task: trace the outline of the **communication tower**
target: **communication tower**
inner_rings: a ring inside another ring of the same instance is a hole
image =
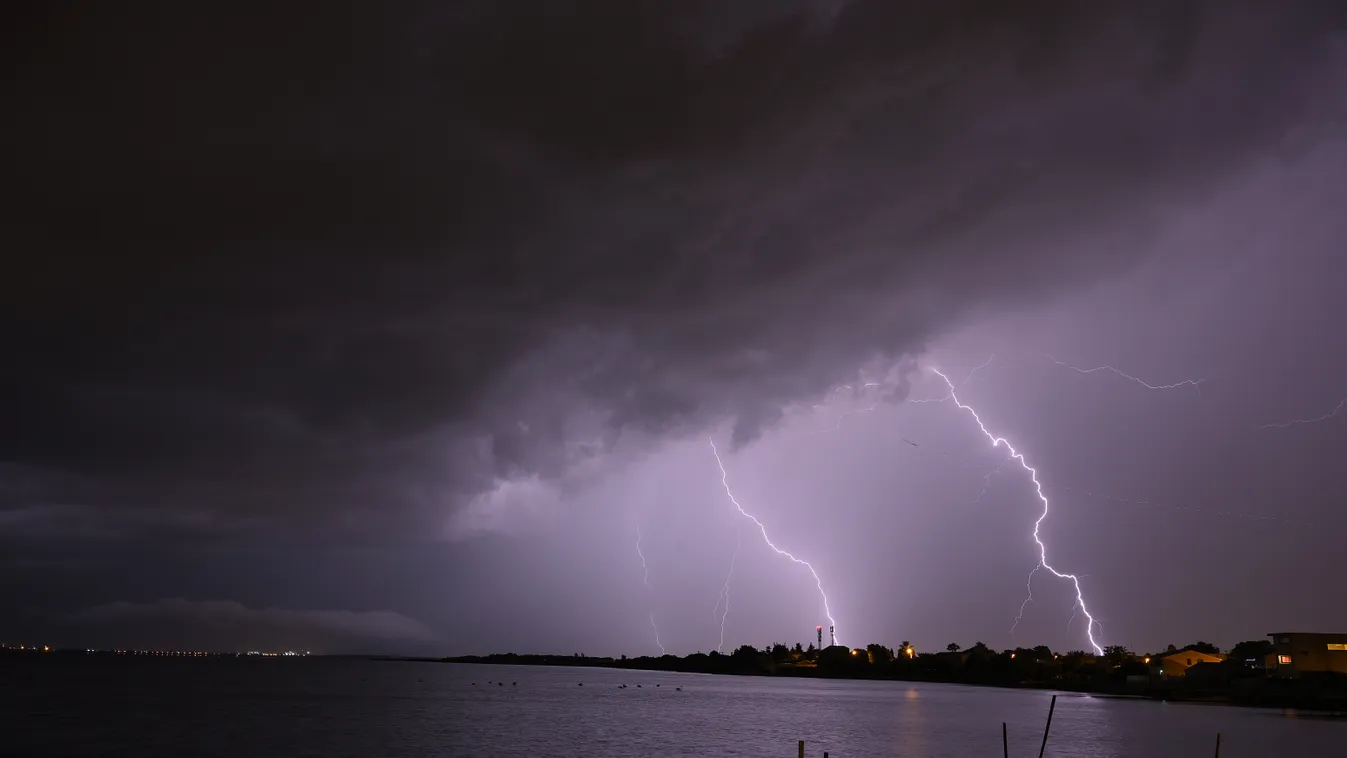
[[[836,646],[835,628],[834,624],[829,626],[830,634],[831,646]]]
[[[821,643],[822,635],[822,626],[817,624],[816,628],[817,640],[817,649],[822,650],[822,641]]]

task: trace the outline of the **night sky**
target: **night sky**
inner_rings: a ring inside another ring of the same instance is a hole
[[[1347,631],[1347,406],[1347,129],[1347,5],[1340,2],[1056,2],[839,0],[530,2],[471,3],[26,3],[4,24],[6,181],[0,324],[0,641],[59,645],[439,653],[657,653],[650,614],[668,651],[681,654],[719,646],[721,591],[734,555],[724,646],[809,641],[826,614],[809,570],[773,553],[728,500],[708,437],[717,443],[735,496],[778,544],[818,570],[842,643],[1089,646],[1071,585],[1040,570],[1012,635],[1038,551],[1031,533],[1042,508],[1027,474],[990,445],[970,415],[947,400],[935,366],[961,385],[957,395],[1035,466],[1052,509],[1039,530],[1054,568],[1078,574],[1099,641],[1143,650],[1206,639],[1224,647],[1278,630]]]

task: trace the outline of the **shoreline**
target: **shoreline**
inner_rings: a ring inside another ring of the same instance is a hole
[[[779,667],[773,671],[735,670],[707,671],[688,666],[661,665],[662,659],[619,659],[542,655],[497,654],[486,656],[458,656],[443,658],[409,658],[401,660],[479,665],[529,666],[609,669],[726,676],[896,682],[1042,691],[1107,699],[1148,701],[1289,711],[1309,717],[1347,720],[1347,697],[1336,693],[1325,697],[1316,692],[1281,692],[1241,695],[1233,691],[1185,690],[1181,687],[1151,687],[1133,691],[1119,685],[1090,687],[1060,681],[1016,681],[974,680],[964,677],[906,676],[887,674],[820,670],[816,667]]]

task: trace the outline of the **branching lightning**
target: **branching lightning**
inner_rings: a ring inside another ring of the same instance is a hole
[[[661,651],[661,655],[665,655],[666,651],[660,639],[658,627],[655,621],[653,610],[649,612],[650,622],[654,631],[656,642]]]
[[[1258,427],[1263,429],[1270,428],[1288,428],[1292,426],[1304,424],[1313,424],[1329,420],[1337,416],[1347,405],[1347,397],[1344,397],[1332,411],[1318,417],[1303,419],[1294,419],[1286,422],[1265,424]]]
[[[995,435],[988,430],[975,409],[963,403],[958,399],[954,385],[946,375],[937,369],[932,369],[949,387],[949,397],[958,407],[971,415],[983,433],[992,443],[994,447],[1004,446],[1009,452],[1029,474],[1037,495],[1043,506],[1042,512],[1034,524],[1033,539],[1040,549],[1040,559],[1029,577],[1041,566],[1059,578],[1070,580],[1075,588],[1076,600],[1082,612],[1088,620],[1087,633],[1090,643],[1097,654],[1102,655],[1104,650],[1094,639],[1094,630],[1095,620],[1088,610],[1081,590],[1079,578],[1075,575],[1058,571],[1046,560],[1046,547],[1039,534],[1041,524],[1047,518],[1049,511],[1049,502],[1045,495],[1035,469],[1027,464],[1023,456],[1004,438]]]
[[[1013,638],[1016,628],[1022,619],[1025,609],[1029,603],[1033,601],[1032,590],[1032,578],[1039,568],[1041,564],[1036,564],[1029,574],[1026,580],[1026,597],[1021,606],[1010,631]]]
[[[983,486],[977,497],[971,502],[976,505],[986,493],[990,486],[992,476],[1001,471],[1004,466],[1013,459],[1008,457],[993,469],[983,476]]]
[[[986,361],[970,370],[970,371],[963,382],[960,386],[967,385],[978,371],[989,366],[994,361],[996,354],[992,353]]]
[[[1039,354],[1062,367],[1087,375],[1102,371],[1110,372],[1152,390],[1161,390],[1174,389],[1185,386],[1191,386],[1200,390],[1200,386],[1206,379],[1187,379],[1174,383],[1159,385],[1149,383],[1133,375],[1129,374],[1109,365],[1105,365],[1087,369],[1083,369],[1061,361],[1048,354]]]
[[[1045,493],[1065,493],[1073,496],[1120,505],[1170,509],[1175,511],[1197,513],[1209,517],[1256,522],[1260,524],[1278,523],[1288,526],[1322,528],[1326,525],[1320,521],[1293,519],[1275,515],[1236,511],[1201,506],[1158,501],[1145,498],[1114,494],[1043,482],[1042,488]],[[908,454],[937,457],[967,468],[980,468],[985,464],[927,445],[903,448]],[[1008,457],[991,470],[977,475],[984,483],[976,497],[969,504],[978,504],[989,490],[991,477],[1000,472],[1013,458]],[[931,400],[948,400],[948,396]]]
[[[640,544],[641,540],[639,524],[636,528],[636,550],[640,558],[643,571],[643,582],[650,597],[654,594],[648,579],[648,567]],[[649,611],[649,620],[654,630],[655,640],[657,645],[660,649],[662,656],[667,652],[661,642],[658,627],[652,610]]]
[[[713,619],[718,617],[720,633],[719,643],[716,649],[718,653],[723,651],[725,626],[729,610],[730,584],[740,544],[740,531],[736,526],[736,542],[722,591],[718,597],[716,605],[713,609]],[[723,613],[720,613],[722,600],[723,602]]]
[[[803,565],[808,569],[815,580],[823,602],[825,613],[831,625],[836,629],[836,623],[831,613],[827,597],[818,574],[811,564],[776,546],[770,539],[762,522],[745,510],[735,497],[728,483],[728,475],[713,439],[708,437],[712,451],[722,475],[722,484],[730,501],[742,515],[754,522],[759,528],[765,542],[772,550],[795,563]]]

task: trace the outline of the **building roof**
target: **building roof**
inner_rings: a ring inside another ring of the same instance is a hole
[[[1150,657],[1153,659],[1158,658],[1162,659],[1173,658],[1183,656],[1203,656],[1220,661],[1226,660],[1227,655],[1221,653],[1211,654],[1189,648],[1185,648],[1171,652],[1158,653]]]

